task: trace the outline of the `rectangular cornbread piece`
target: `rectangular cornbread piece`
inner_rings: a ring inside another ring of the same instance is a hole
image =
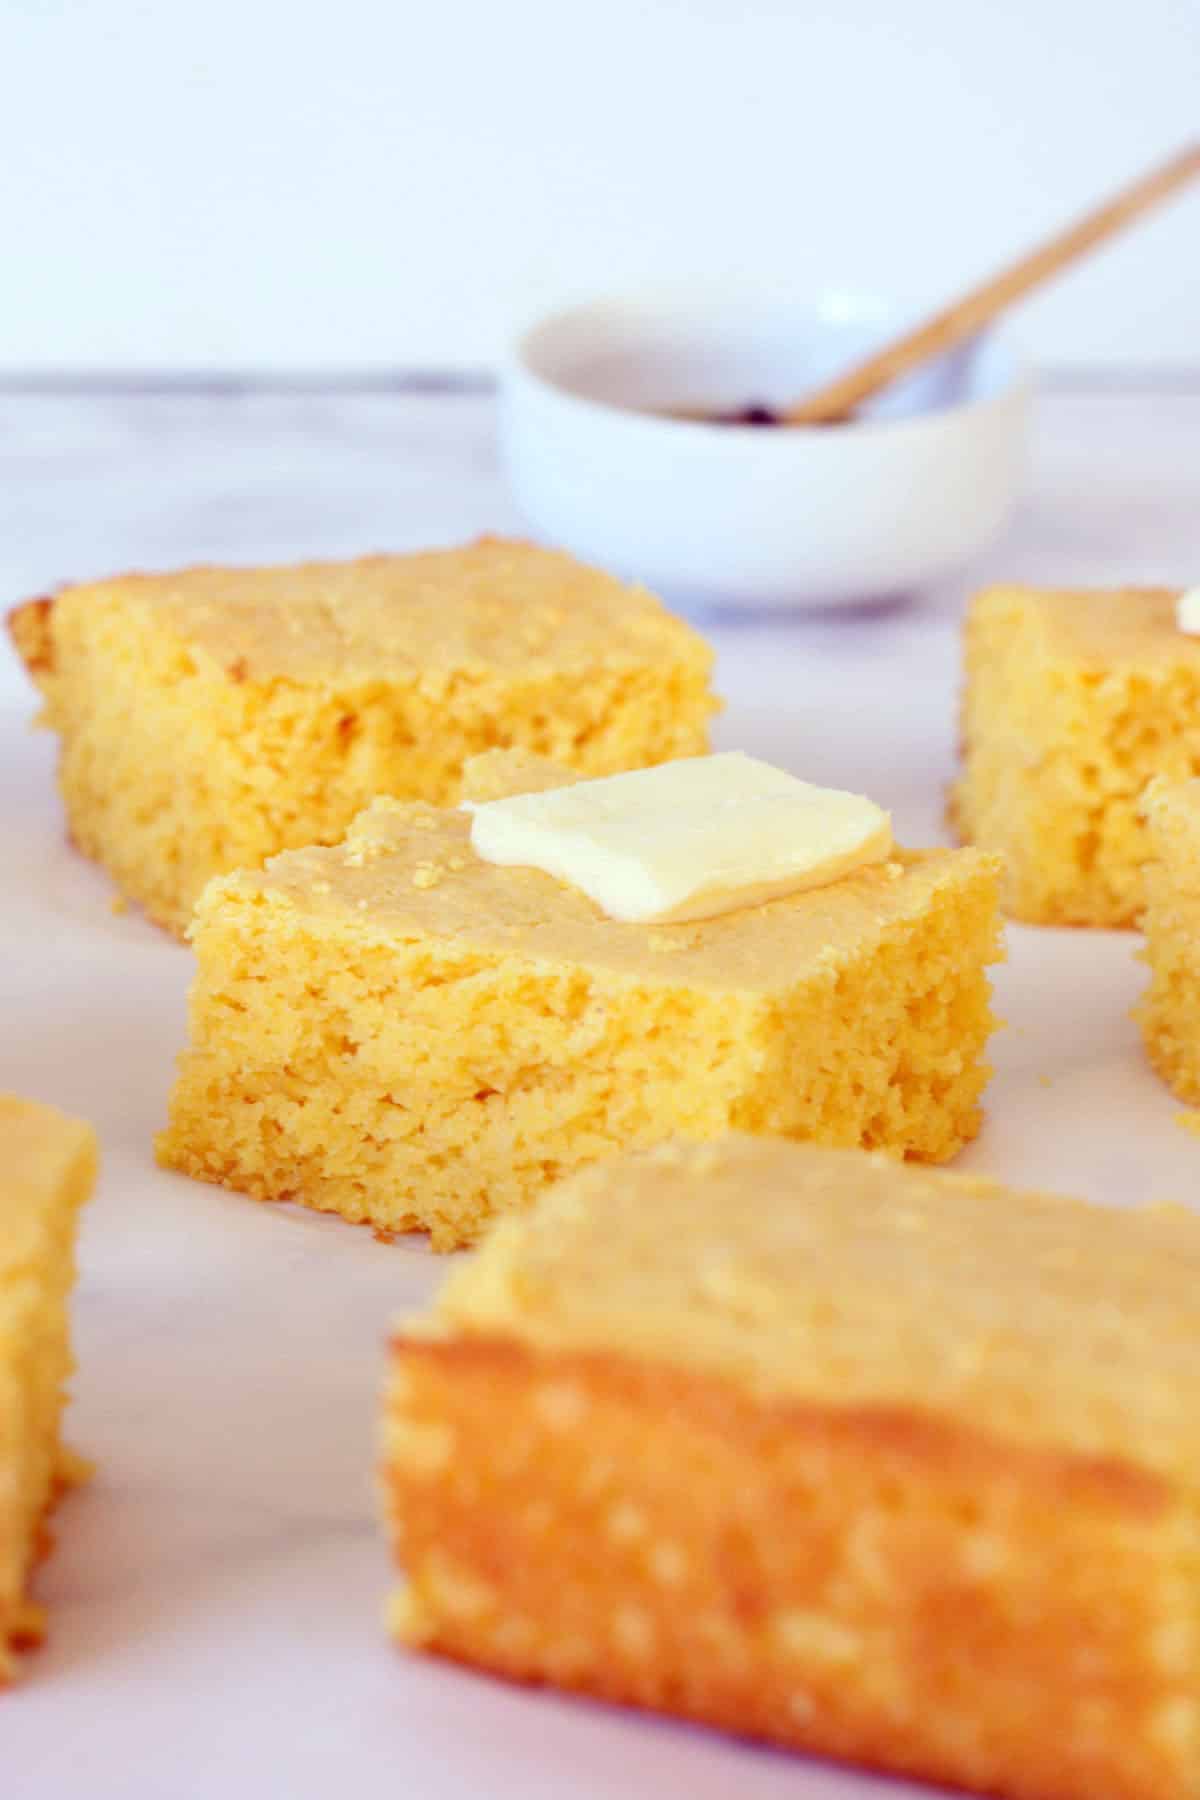
[[[76,1466],[61,1444],[60,1428],[67,1379],[73,1367],[69,1338],[68,1298],[74,1280],[76,1213],[91,1191],[96,1167],[96,1142],[89,1127],[50,1108],[0,1094],[0,1687],[16,1673],[15,1649],[41,1636],[41,1616],[27,1601],[29,1577],[46,1543],[44,1519],[60,1490],[74,1479]]]
[[[1144,802],[1153,856],[1143,871],[1145,898],[1143,925],[1146,936],[1145,958],[1151,969],[1151,982],[1136,1011],[1150,1061],[1178,1095],[1189,1103],[1200,1103],[1200,779],[1176,784],[1158,780],[1150,786]]]
[[[1159,773],[1179,780],[1200,772],[1200,639],[1177,630],[1175,590],[1054,591],[1023,587],[993,587],[975,596],[966,625],[961,774],[953,793],[951,811],[964,840],[1003,855],[1007,864],[1004,903],[1013,916],[1032,922],[1119,927],[1135,924],[1142,905],[1141,867],[1150,851],[1139,802],[1149,780]]]
[[[732,1128],[946,1159],[977,1131],[991,1017],[986,965],[999,957],[995,862],[971,850],[904,853],[825,887],[689,924],[637,925],[609,919],[582,893],[533,868],[494,866],[474,854],[468,813],[381,800],[359,818],[342,847],[290,852],[259,871],[216,880],[200,900],[193,931],[199,973],[191,995],[190,1030],[158,1155],[168,1166],[266,1198],[291,1198],[388,1231],[427,1230],[440,1250],[474,1241],[494,1215],[527,1205],[555,1177],[616,1150],[677,1135],[708,1139]],[[497,764],[488,758],[480,779],[495,798]],[[522,758],[501,773],[523,784]],[[554,778],[536,764],[530,785]]]
[[[707,746],[712,655],[703,640],[647,592],[532,544],[487,539],[457,550],[259,569],[196,568],[169,575],[134,575],[73,588],[18,608],[9,618],[14,641],[46,702],[42,720],[60,735],[60,782],[72,838],[157,922],[182,935],[206,880],[237,867],[257,867],[282,848],[337,841],[355,814],[379,794],[452,803],[465,758],[492,747],[515,745],[553,756],[583,774],[599,775],[702,752]]]
[[[407,1581],[391,1613],[400,1640],[507,1675],[649,1707],[818,1753],[1011,1800],[1194,1800],[1200,1793],[1200,1308],[1200,1221],[1181,1209],[1124,1213],[819,1147],[734,1138],[703,1146],[666,1145],[582,1171],[496,1230],[395,1343],[381,1467],[388,1524]]]

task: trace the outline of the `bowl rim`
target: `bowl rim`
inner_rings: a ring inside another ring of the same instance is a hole
[[[920,432],[1029,399],[1033,383],[1032,367],[1005,324],[988,326],[974,338],[999,353],[1001,378],[993,389],[942,405],[898,416],[856,420],[834,432],[820,425],[794,426],[771,430],[748,424],[722,424],[677,417],[583,394],[537,368],[531,358],[534,342],[543,333],[591,313],[637,307],[655,310],[667,318],[673,301],[683,310],[697,307],[696,286],[675,281],[634,289],[611,290],[571,300],[528,319],[511,335],[499,369],[502,393],[521,383],[534,387],[584,418],[623,422],[628,429],[669,434],[676,442],[773,445],[844,444],[864,438]],[[843,308],[847,317],[887,319],[921,315],[921,305],[899,293],[833,283],[817,290],[790,286],[769,297],[775,305],[793,304],[810,319]],[[709,282],[703,291],[714,306],[764,305],[762,285]]]

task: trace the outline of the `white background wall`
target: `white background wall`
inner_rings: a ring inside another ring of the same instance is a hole
[[[747,270],[760,279],[881,286],[918,299],[944,296],[1200,128],[1200,0],[421,0],[0,0],[0,371],[481,364],[492,358],[511,319],[565,294],[679,272]],[[1200,197],[1192,195],[1025,311],[1022,331],[1043,362],[1200,367]]]

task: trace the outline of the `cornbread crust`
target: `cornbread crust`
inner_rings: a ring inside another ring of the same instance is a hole
[[[987,1070],[980,1058],[993,1024],[985,965],[999,956],[995,864],[972,851],[911,853],[819,889],[704,921],[666,927],[614,922],[581,893],[536,870],[489,865],[473,853],[468,815],[382,800],[360,817],[341,848],[298,851],[211,884],[198,906],[193,934],[198,960],[189,1033],[158,1155],[168,1166],[266,1198],[292,1198],[392,1232],[427,1228],[437,1249],[473,1242],[495,1214],[527,1205],[556,1176],[624,1147],[676,1135],[709,1139],[731,1129],[875,1146],[928,1161],[948,1158],[976,1131]]]
[[[92,1189],[96,1165],[95,1138],[88,1127],[47,1107],[0,1094],[0,1686],[16,1674],[16,1649],[41,1639],[41,1613],[27,1601],[29,1577],[50,1543],[44,1520],[62,1491],[82,1478],[83,1466],[62,1447],[59,1429],[67,1379],[72,1369],[67,1303],[74,1276],[74,1246],[77,1211]]]
[[[402,1640],[509,1675],[651,1707],[872,1766],[1018,1800],[1190,1800],[1200,1793],[1200,1525],[1196,1510],[1195,1421],[1200,1378],[1200,1224],[1181,1212],[1121,1214],[839,1151],[734,1138],[711,1146],[668,1146],[582,1171],[527,1214],[501,1222],[472,1262],[451,1275],[434,1310],[397,1337],[383,1447],[384,1506],[407,1581],[392,1618]]]
[[[1152,782],[1144,801],[1153,856],[1143,871],[1145,906],[1143,924],[1146,936],[1144,957],[1151,970],[1151,981],[1135,1012],[1151,1063],[1181,1098],[1192,1103],[1200,1102],[1200,779],[1177,784]]]
[[[560,763],[520,748],[490,750],[468,759],[462,770],[461,801],[486,802],[520,793],[543,792],[569,784],[578,777]]]
[[[69,589],[18,608],[8,617],[14,644],[46,701],[40,721],[60,733],[60,780],[71,836],[81,850],[105,864],[123,894],[181,936],[205,881],[238,866],[255,867],[283,848],[336,841],[357,812],[380,793],[451,803],[465,758],[495,746],[523,745],[587,775],[605,774],[706,750],[712,656],[702,639],[646,592],[534,545],[488,539],[458,550],[260,569],[195,568],[169,575],[133,575]]]
[[[1005,907],[1013,916],[1033,922],[1122,927],[1136,924],[1142,905],[1142,868],[1150,849],[1139,802],[1149,780],[1160,773],[1178,781],[1200,772],[1200,640],[1176,629],[1177,590],[1056,591],[995,586],[975,596],[965,630],[965,686],[962,705],[962,771],[951,798],[951,814],[963,839],[1006,857]]]

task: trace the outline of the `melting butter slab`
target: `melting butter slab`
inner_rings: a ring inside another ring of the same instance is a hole
[[[675,761],[644,770],[466,806],[472,814],[471,845],[478,857],[499,866],[536,868],[583,891],[612,919],[634,923],[677,922],[708,918],[831,883],[859,868],[885,860],[894,848],[889,814],[861,795],[812,785],[744,753],[733,752]]]
[[[1176,604],[1176,621],[1179,630],[1188,635],[1200,635],[1200,585],[1184,590],[1180,595]]]

